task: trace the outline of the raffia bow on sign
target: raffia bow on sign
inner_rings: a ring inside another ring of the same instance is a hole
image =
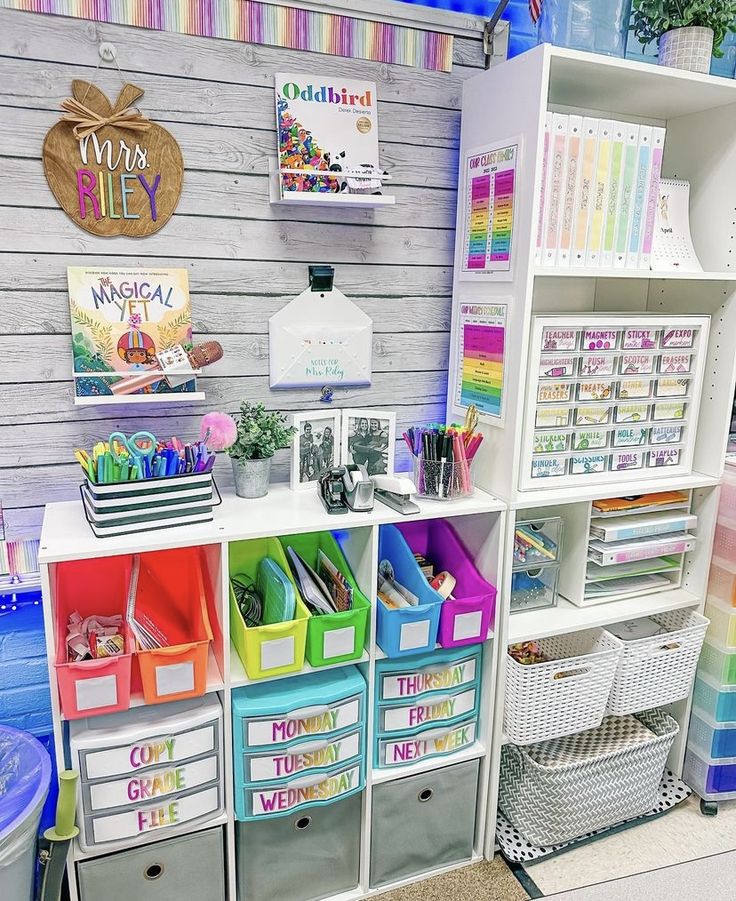
[[[145,92],[134,84],[125,84],[114,105],[100,89],[88,82],[76,80],[72,83],[72,96],[61,103],[64,114],[46,135],[43,148],[43,164],[48,183],[60,206],[79,227],[95,235],[145,237],[159,230],[173,214],[182,190],[184,164],[179,146],[170,133],[141,114],[133,105]]]

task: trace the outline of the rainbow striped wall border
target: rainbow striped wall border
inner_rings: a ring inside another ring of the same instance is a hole
[[[207,37],[214,37],[408,66],[446,72],[452,69],[453,36],[379,21],[374,21],[250,0],[115,0],[0,0],[0,6],[16,10],[71,17]]]

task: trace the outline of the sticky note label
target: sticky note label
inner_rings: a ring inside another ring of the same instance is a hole
[[[656,348],[657,330],[652,328],[631,328],[624,331],[623,348],[627,349],[634,348],[651,349]]]

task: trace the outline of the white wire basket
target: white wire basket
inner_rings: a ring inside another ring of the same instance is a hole
[[[598,726],[603,718],[623,643],[600,627],[564,635],[539,639],[540,650],[550,659],[545,663],[521,664],[507,654],[504,730],[509,739],[519,746],[578,732]]]
[[[657,614],[649,617],[665,629],[665,633],[645,638],[623,641],[623,648],[614,680],[608,705],[608,712],[619,716],[669,704],[684,698],[690,693],[709,620],[688,608]]]

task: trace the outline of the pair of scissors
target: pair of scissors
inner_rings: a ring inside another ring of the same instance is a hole
[[[152,433],[145,431],[139,431],[128,437],[122,432],[118,431],[112,433],[109,438],[109,443],[112,455],[116,463],[133,462],[137,469],[139,478],[150,478],[152,474],[151,462],[157,450],[157,440]],[[122,446],[122,452],[118,449]]]

